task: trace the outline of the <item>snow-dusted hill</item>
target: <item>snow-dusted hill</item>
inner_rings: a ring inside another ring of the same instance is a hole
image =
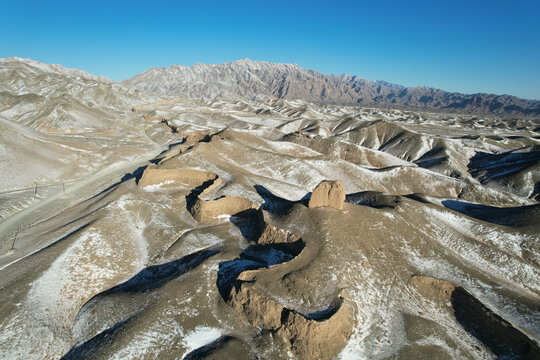
[[[66,185],[85,178],[103,169],[139,158],[142,153],[154,153],[157,146],[146,135],[144,127],[135,122],[131,107],[142,102],[154,101],[158,98],[123,86],[103,77],[97,77],[80,70],[65,68],[59,65],[49,65],[26,59],[10,58],[0,60],[0,204],[0,219],[29,205],[41,197],[62,191]]]
[[[75,70],[18,59],[0,61],[0,346],[1,359],[285,359],[447,359],[540,358],[540,326],[537,303],[540,298],[540,141],[537,120],[524,117],[514,119],[315,103],[304,100],[274,99],[268,85],[277,70],[286,73],[291,85],[282,88],[283,96],[308,91],[306,96],[321,93],[309,83],[342,90],[339,79],[289,66],[244,61],[230,64],[228,72],[217,64],[213,86],[206,66],[176,69],[206,91],[212,100],[152,95]],[[264,99],[236,99],[238,73],[244,89],[269,90]],[[171,90],[179,78],[170,79]]]
[[[81,79],[92,80],[101,82],[106,83],[113,83],[114,81],[105,77],[101,76],[96,76],[82,70],[77,69],[67,68],[61,65],[57,64],[48,64],[40,62],[27,58],[13,57],[8,58],[0,58],[0,67],[4,68],[11,63],[16,63],[22,66],[23,64],[30,68],[36,69],[34,71],[45,73],[55,73],[60,75],[64,75],[76,79]]]

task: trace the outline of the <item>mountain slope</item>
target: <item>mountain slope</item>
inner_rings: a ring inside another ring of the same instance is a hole
[[[80,70],[64,68],[60,65],[43,64],[29,59],[9,58],[0,60],[0,220],[31,205],[46,196],[63,193],[76,183],[109,168],[132,162],[144,153],[151,157],[158,149],[158,145],[149,138],[130,108],[136,104],[157,100],[156,96],[150,96],[122,86],[109,79],[92,75]]]
[[[401,108],[421,110],[468,113],[475,114],[491,114],[536,117],[540,117],[540,101],[521,99],[510,95],[474,94],[469,95],[449,92],[423,86],[410,88],[381,81],[371,81],[348,75],[327,75],[311,70],[304,69],[295,64],[284,64],[244,60],[215,65],[197,64],[191,67],[176,65],[166,68],[152,68],[127,80],[122,81],[123,85],[144,91],[165,95],[180,95],[193,98],[216,99],[259,99],[263,97],[294,100],[299,99],[317,103],[330,104]]]

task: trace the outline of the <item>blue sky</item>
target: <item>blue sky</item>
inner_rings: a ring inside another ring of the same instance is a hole
[[[540,0],[513,0],[351,1],[160,1],[112,1],[54,1],[0,0],[0,57],[19,56],[81,69],[117,80],[128,78],[151,67],[203,63],[219,63],[244,58],[275,62],[290,62],[325,73],[348,73],[372,80],[383,80],[408,86],[423,85],[466,93],[485,92],[540,99]]]

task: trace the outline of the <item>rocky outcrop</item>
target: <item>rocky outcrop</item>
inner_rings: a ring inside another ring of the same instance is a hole
[[[200,142],[208,141],[213,133],[206,131],[188,131],[186,132],[178,132],[178,135],[184,137],[184,144],[191,145],[195,143]]]
[[[325,180],[318,184],[317,186],[313,191],[311,197],[309,201],[308,207],[312,208],[321,207],[331,207],[342,211],[346,197],[345,188],[341,181],[331,181]]]
[[[242,215],[246,216],[253,215],[258,208],[254,203],[247,199],[239,197],[230,196],[226,196],[218,199],[207,201],[197,198],[189,210],[194,219],[199,222],[209,222],[222,215]]]
[[[208,191],[216,186],[220,185],[221,180],[217,174],[210,172],[192,169],[168,169],[158,168],[152,165],[146,168],[138,182],[138,186],[144,189],[149,188],[158,187],[164,189],[170,188],[170,189],[190,191],[194,188],[205,186],[205,190]]]
[[[297,235],[275,226],[269,220],[268,215],[264,210],[259,210],[256,218],[258,234],[257,247],[273,247],[294,256],[290,260],[269,266],[259,265],[252,265],[244,271],[240,272],[230,285],[226,286],[228,293],[222,294],[227,302],[239,315],[241,319],[256,327],[273,334],[274,339],[285,344],[298,359],[332,359],[342,350],[351,334],[354,323],[354,307],[352,302],[348,300],[348,294],[343,291],[338,295],[333,303],[324,311],[310,315],[306,315],[281,304],[270,295],[264,291],[264,285],[280,280],[288,274],[307,266],[317,256],[318,246],[315,242],[305,241]],[[253,262],[253,255],[249,257]]]
[[[260,210],[257,214],[257,232],[258,236],[257,243],[261,245],[272,244],[289,243],[293,243],[299,240],[301,238],[299,236],[283,229],[278,228],[271,224],[268,218],[268,214],[265,210]]]
[[[427,277],[415,275],[411,278],[411,282],[419,293],[423,295],[424,297],[438,301],[444,302],[448,302],[450,300],[452,293],[456,290],[457,286],[450,282],[443,280]]]
[[[321,318],[312,317],[301,314],[296,311],[283,306],[250,283],[242,282],[238,288],[233,288],[229,303],[238,313],[244,319],[254,326],[274,333],[276,339],[286,344],[299,359],[332,359],[342,350],[351,334],[354,321],[354,311],[352,305],[344,293],[340,294],[335,303],[330,305],[327,315]]]

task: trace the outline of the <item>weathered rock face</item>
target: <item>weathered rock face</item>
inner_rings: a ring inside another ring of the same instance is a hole
[[[312,193],[308,206],[311,208],[322,207],[331,207],[342,211],[344,204],[346,196],[345,188],[341,181],[331,181],[325,180],[318,184]]]
[[[226,196],[215,200],[207,201],[197,198],[193,206],[189,210],[194,219],[200,222],[208,222],[221,215],[237,215],[254,213],[258,208],[257,206],[247,199],[239,197],[230,196]]]
[[[258,238],[257,240],[257,244],[262,245],[272,244],[289,243],[293,243],[299,240],[301,238],[299,236],[288,231],[283,230],[276,227],[270,223],[267,213],[263,210],[259,210],[257,216],[257,233]]]
[[[144,172],[141,178],[138,182],[138,187],[145,188],[151,186],[158,186],[164,188],[172,188],[183,189],[187,191],[207,183],[218,184],[219,182],[219,177],[217,174],[210,172],[191,169],[166,169],[149,166]]]
[[[184,143],[187,144],[193,144],[210,138],[211,134],[211,132],[205,131],[190,131],[188,132],[179,132],[178,134],[184,137]]]
[[[233,289],[229,303],[238,313],[240,317],[245,319],[252,325],[267,331],[274,332],[279,340],[286,344],[299,359],[333,359],[345,345],[351,334],[354,321],[354,309],[351,303],[344,297],[340,295],[335,304],[331,305],[331,314],[328,318],[317,319],[308,317],[281,305],[276,301],[256,288],[253,283],[239,281]]]
[[[354,322],[354,308],[348,299],[342,296],[344,291],[332,307],[333,314],[328,319],[309,319],[295,311],[284,308],[283,312],[282,327],[278,330],[278,334],[285,342],[290,344],[292,352],[297,355],[299,359],[333,359],[343,349],[352,333],[352,329]]]
[[[264,246],[275,247],[286,251],[295,257],[287,261],[260,268],[243,270],[236,278],[231,280],[230,288],[223,298],[238,314],[239,318],[264,331],[273,332],[275,341],[282,342],[299,359],[333,359],[344,347],[352,332],[355,316],[355,309],[346,291],[342,291],[323,314],[304,315],[280,303],[264,291],[265,285],[282,279],[287,275],[308,265],[316,258],[318,249],[316,242],[303,239],[285,229],[279,228],[272,224],[267,213],[262,210],[258,210],[256,222],[258,233],[257,246]]]

